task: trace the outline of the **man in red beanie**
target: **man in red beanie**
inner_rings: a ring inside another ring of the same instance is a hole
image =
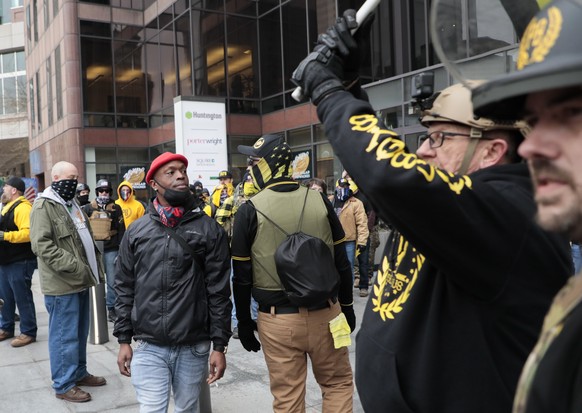
[[[189,189],[187,170],[188,160],[182,155],[165,152],[153,161],[145,179],[156,193],[143,218],[134,222],[128,229],[122,241],[117,262],[115,288],[117,295],[116,308],[117,318],[113,332],[120,344],[118,364],[121,374],[132,378],[141,409],[166,411],[172,391],[177,411],[196,412],[201,384],[208,359],[210,372],[207,380],[209,384],[221,378],[226,368],[225,354],[230,336],[230,317],[232,306],[230,299],[230,256],[227,236],[223,229],[203,212],[200,199],[193,196]],[[132,338],[138,342],[134,352],[130,345]]]

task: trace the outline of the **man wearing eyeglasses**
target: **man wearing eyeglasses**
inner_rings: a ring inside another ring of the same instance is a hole
[[[376,412],[384,411],[425,413],[510,412],[520,371],[535,342],[553,295],[566,281],[573,270],[567,240],[543,231],[534,221],[535,207],[528,170],[515,153],[521,139],[521,126],[514,121],[499,123],[473,116],[470,91],[461,85],[447,88],[426,102],[433,102],[422,115],[422,123],[430,129],[417,154],[409,153],[399,135],[385,127],[361,91],[358,80],[359,44],[366,36],[365,22],[354,38],[349,31],[358,25],[352,17],[345,16],[320,37],[314,52],[300,64],[293,79],[312,100],[336,154],[385,222],[389,222],[395,230],[382,259],[357,339],[356,352],[356,385],[365,411]]]
[[[116,204],[112,196],[113,189],[110,182],[106,179],[102,179],[97,182],[95,190],[97,195],[93,201],[81,207],[93,223],[95,219],[106,219],[110,220],[109,233],[104,237],[100,237],[99,241],[103,241],[104,252],[103,257],[106,275],[107,288],[106,295],[106,304],[108,311],[108,321],[115,322],[116,315],[114,307],[116,297],[114,289],[115,261],[117,257],[121,240],[125,232],[125,225],[123,212],[120,206]],[[93,235],[97,234],[94,227]]]

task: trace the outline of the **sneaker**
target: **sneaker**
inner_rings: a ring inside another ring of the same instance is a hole
[[[36,342],[36,337],[29,336],[24,334],[21,334],[13,340],[11,342],[11,346],[14,347],[21,347],[25,346],[34,342]]]
[[[235,327],[233,330],[232,334],[232,338],[237,339],[239,339],[238,327]]]
[[[355,277],[354,282],[354,288],[359,288],[359,283],[360,279],[359,277]]]
[[[14,337],[14,333],[12,332],[13,333],[0,329],[0,341],[3,341],[10,338]]]
[[[368,295],[369,294],[367,289],[360,289],[359,296],[362,297],[367,297]]]
[[[114,309],[110,309],[108,312],[108,321],[114,323],[116,320],[116,313]]]
[[[77,387],[78,386],[83,386],[96,387],[105,385],[107,383],[105,378],[89,374],[82,379],[76,382]]]
[[[83,390],[76,386],[65,393],[59,394],[55,394],[56,398],[71,402],[77,402],[75,403],[83,402],[87,402],[91,400],[91,395]]]

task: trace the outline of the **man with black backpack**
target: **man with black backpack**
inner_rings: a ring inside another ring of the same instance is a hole
[[[273,408],[275,412],[303,411],[305,402],[305,384],[307,368],[306,354],[310,357],[315,378],[321,387],[324,411],[351,412],[353,389],[352,371],[348,356],[349,334],[355,327],[351,271],[343,243],[345,234],[331,205],[324,195],[301,186],[291,179],[291,150],[280,135],[264,135],[251,146],[238,146],[239,152],[254,159],[251,172],[254,184],[260,192],[238,209],[231,245],[234,271],[233,288],[241,343],[247,351],[259,351],[262,346],[270,377],[270,386],[274,399]],[[251,318],[249,309],[251,294],[259,304],[258,328],[260,343],[254,335],[257,325]]]

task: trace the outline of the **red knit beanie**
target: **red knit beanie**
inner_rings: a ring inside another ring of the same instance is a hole
[[[188,162],[187,158],[182,155],[169,152],[165,152],[154,159],[151,164],[150,168],[146,176],[146,182],[149,183],[153,179],[155,174],[159,168],[168,163],[175,160],[183,162],[186,167],[188,166]]]

